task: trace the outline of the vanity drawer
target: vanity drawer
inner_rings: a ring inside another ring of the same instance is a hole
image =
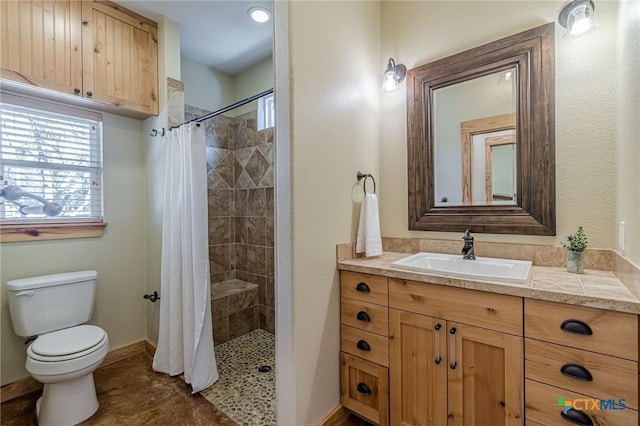
[[[352,356],[343,352],[341,356],[341,402],[343,406],[357,413],[361,416],[379,425],[387,425],[389,417],[389,384],[388,369]]]
[[[593,425],[604,426],[638,426],[638,412],[629,408],[623,409],[591,409],[591,398],[580,394],[571,392],[527,379],[525,384],[526,388],[526,415],[528,420],[545,425],[566,425],[583,424],[565,420],[561,415],[562,410],[557,406],[560,396],[566,402],[571,401],[579,411],[586,415]],[[618,404],[616,408],[622,408]]]
[[[518,297],[472,290],[390,278],[389,283],[389,306],[393,308],[440,318],[521,336],[523,331],[522,298]]]
[[[388,336],[388,307],[344,298],[341,301],[341,322],[346,325],[366,331],[385,336]]]
[[[570,305],[530,299],[525,299],[525,337],[537,339],[586,350],[638,361],[638,319],[636,315],[580,306]],[[572,328],[574,331],[565,331]]]
[[[386,337],[364,331],[349,326],[341,325],[342,337],[342,343],[341,347],[343,351],[383,366],[388,367],[388,338]]]
[[[388,306],[388,292],[387,277],[358,273],[347,271],[341,271],[341,296],[348,298],[381,305]]]
[[[525,338],[525,377],[592,397],[602,399],[625,399],[627,407],[638,410],[638,363],[636,362],[538,341]],[[570,376],[572,374],[586,374],[591,375],[591,380],[586,380]],[[564,375],[561,370],[564,366],[567,370]]]

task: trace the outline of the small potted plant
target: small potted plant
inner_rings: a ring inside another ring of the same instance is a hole
[[[584,250],[587,248],[588,240],[585,234],[582,226],[579,226],[574,234],[569,235],[566,241],[562,241],[562,247],[567,250],[567,268],[568,272],[580,274],[584,272]]]

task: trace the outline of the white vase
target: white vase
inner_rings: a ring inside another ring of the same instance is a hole
[[[567,271],[571,273],[575,273],[582,274],[584,271],[584,252],[572,251],[567,251]]]

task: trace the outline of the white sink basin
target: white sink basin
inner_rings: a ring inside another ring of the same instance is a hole
[[[532,262],[527,261],[479,257],[473,260],[463,259],[462,255],[441,254],[421,252],[391,263],[393,267],[420,272],[431,273],[448,276],[482,280],[524,284],[528,283]]]

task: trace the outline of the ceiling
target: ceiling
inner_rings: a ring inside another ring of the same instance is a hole
[[[235,75],[272,55],[273,20],[263,24],[256,23],[248,17],[247,10],[253,6],[262,6],[273,12],[273,1],[251,0],[233,0],[229,1],[215,0],[186,1],[174,0],[116,0],[115,2],[135,12],[154,20],[158,20],[163,15],[178,23],[180,27],[180,36],[181,54],[190,59],[231,75]]]

